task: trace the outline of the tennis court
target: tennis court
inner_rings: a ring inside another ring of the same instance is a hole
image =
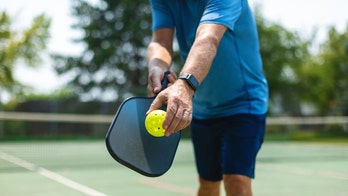
[[[191,144],[188,140],[182,140],[172,167],[166,175],[156,178],[147,178],[127,169],[114,161],[109,155],[102,140],[94,141],[56,141],[34,142],[4,142],[0,144],[0,195],[16,196],[21,195],[143,195],[195,195],[197,183]],[[256,178],[253,183],[255,196],[261,196],[313,195],[320,196],[341,196],[348,195],[348,144],[285,142],[266,142],[262,149],[258,158]]]

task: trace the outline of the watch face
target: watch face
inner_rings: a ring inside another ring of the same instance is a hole
[[[179,79],[183,79],[187,81],[188,84],[192,87],[194,91],[197,89],[199,84],[196,78],[191,74],[181,74],[180,76],[179,74]]]

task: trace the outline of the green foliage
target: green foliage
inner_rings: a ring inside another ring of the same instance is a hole
[[[26,102],[37,101],[54,101],[70,99],[78,97],[77,96],[77,95],[73,93],[71,89],[60,89],[53,92],[54,93],[47,94],[43,94],[31,93],[20,96],[15,97],[10,100],[5,104],[2,106],[4,110],[6,110],[10,111],[15,110],[16,107],[22,103]]]
[[[299,86],[301,86],[301,81],[299,80],[300,68],[310,56],[309,49],[310,41],[304,41],[297,33],[289,31],[278,24],[268,21],[258,12],[256,12],[256,17],[260,43],[260,49],[263,61],[265,75],[266,75],[269,84],[270,94],[270,99],[271,103],[278,102],[282,111],[289,114],[299,114],[299,97],[301,93],[299,90]]]
[[[146,48],[151,38],[151,13],[149,2],[137,0],[132,1],[122,0],[101,0],[98,5],[92,5],[83,0],[73,0],[73,11],[76,21],[73,27],[83,32],[83,36],[76,41],[84,43],[86,47],[83,53],[78,56],[64,56],[57,54],[52,55],[55,61],[55,68],[58,74],[69,76],[68,84],[74,92],[79,95],[82,100],[120,101],[131,95],[146,95],[147,72],[146,65]],[[295,115],[303,115],[303,103],[314,106],[319,115],[348,114],[348,104],[347,59],[348,48],[347,31],[341,34],[332,28],[329,33],[329,40],[322,44],[319,54],[312,54],[309,49],[314,40],[304,40],[299,33],[290,31],[278,24],[266,20],[257,7],[255,14],[260,41],[260,49],[264,66],[264,71],[269,83],[270,93],[270,114]],[[174,66],[181,63],[178,57],[178,53],[175,53]]]
[[[38,65],[41,61],[39,54],[40,51],[46,49],[46,42],[49,37],[48,29],[50,25],[50,20],[43,14],[38,16],[34,18],[31,26],[25,29],[21,32],[17,32],[11,29],[11,19],[6,12],[0,13],[0,84],[2,88],[3,92],[7,92],[13,95],[17,95],[23,93],[25,87],[16,80],[13,75],[13,71],[16,64],[19,60],[23,60],[27,66],[34,66]]]
[[[55,68],[58,74],[69,74],[74,76],[68,82],[75,92],[80,94],[82,99],[91,100],[96,99],[117,101],[123,99],[131,94],[138,94],[146,95],[145,86],[147,82],[146,53],[146,49],[151,37],[151,12],[150,7],[147,1],[135,0],[131,1],[123,0],[116,1],[112,0],[103,0],[98,6],[93,6],[82,0],[74,0],[73,13],[77,19],[74,28],[81,30],[84,34],[82,38],[76,41],[83,42],[86,46],[85,51],[79,57],[68,57],[55,54],[53,57],[55,60]]]
[[[312,60],[303,67],[304,76],[303,83],[303,87],[308,92],[303,94],[303,98],[308,102],[313,102],[321,115],[348,115],[348,62],[348,25],[344,33],[339,33],[333,26],[329,31],[328,35],[328,40],[321,45],[319,53],[312,58]]]
[[[340,124],[328,124],[324,125],[281,125],[283,126],[277,125],[267,125],[266,140],[281,140],[288,141],[286,140],[301,141],[326,141],[330,140],[343,141],[347,141],[348,137],[347,126]]]
[[[29,94],[26,98],[27,101],[36,100],[54,100],[67,99],[72,98],[77,96],[71,91],[73,90],[69,89],[61,89],[59,90],[52,92],[54,93],[46,94]]]

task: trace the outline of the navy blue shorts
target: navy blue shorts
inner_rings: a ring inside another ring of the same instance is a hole
[[[215,119],[201,120],[193,119],[191,125],[191,133],[194,149],[196,164],[198,172],[201,178],[210,181],[217,181],[221,180],[224,174],[238,174],[254,178],[254,173],[257,153],[260,149],[264,139],[266,115],[237,114],[227,117]]]

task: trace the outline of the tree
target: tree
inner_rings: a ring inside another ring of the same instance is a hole
[[[131,95],[146,95],[147,72],[146,63],[146,48],[151,38],[151,11],[148,1],[106,0],[101,0],[98,5],[92,5],[83,0],[73,0],[73,15],[77,19],[73,28],[83,31],[83,36],[76,41],[84,43],[86,47],[80,56],[64,56],[57,54],[52,55],[55,62],[55,68],[58,74],[69,76],[68,84],[82,100],[98,100],[120,101]],[[280,25],[266,20],[258,9],[256,12],[256,19],[260,40],[260,49],[263,60],[265,74],[269,82],[271,106],[270,113],[277,113],[275,108],[280,108],[279,114],[301,115],[301,105],[303,98],[302,94],[307,90],[303,86],[305,64],[310,62],[311,56],[309,49],[312,40],[303,40],[298,33],[289,31]],[[178,52],[175,52],[174,67],[180,63]]]
[[[11,19],[5,11],[0,14],[0,78],[1,92],[6,92],[12,95],[17,95],[22,94],[25,89],[26,89],[24,85],[20,83],[14,78],[13,73],[15,65],[17,64],[19,60],[24,60],[25,65],[32,66],[37,66],[41,61],[39,54],[39,50],[40,52],[46,48],[46,42],[49,37],[49,33],[48,31],[50,24],[50,20],[43,14],[38,16],[33,19],[33,23],[29,28],[25,29],[21,32],[17,32],[11,29]]]
[[[344,33],[340,33],[333,27],[331,27],[328,33],[328,40],[321,44],[319,53],[312,58],[310,62],[303,67],[303,88],[307,90],[303,95],[303,99],[315,105],[321,115],[348,115],[348,48],[348,24]]]
[[[304,40],[295,32],[291,32],[280,25],[266,20],[261,14],[260,10],[257,7],[255,14],[257,23],[260,43],[260,50],[263,61],[264,71],[268,81],[270,92],[269,94],[270,98],[270,113],[281,113],[291,115],[297,115],[301,114],[300,101],[303,92],[301,86],[302,81],[298,78],[301,73],[301,68],[307,61],[310,56],[309,47],[312,41],[308,40]]]
[[[64,56],[57,54],[52,55],[57,73],[61,75],[68,75],[72,76],[68,84],[77,94],[81,95],[82,100],[95,100],[93,99],[119,101],[133,94],[142,95],[146,94],[144,86],[147,82],[146,53],[146,48],[151,38],[151,10],[147,1],[137,0],[130,1],[124,0],[102,0],[99,5],[92,5],[82,0],[73,0],[73,14],[77,19],[73,28],[81,30],[84,33],[82,38],[76,41],[84,43],[86,47],[84,51],[81,55],[76,57],[70,56]]]

